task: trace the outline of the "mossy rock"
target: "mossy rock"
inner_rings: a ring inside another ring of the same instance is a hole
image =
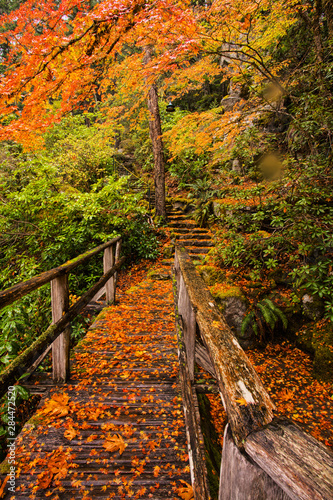
[[[244,296],[240,288],[234,285],[230,285],[227,283],[217,283],[209,289],[213,297],[218,301],[222,301],[228,298],[235,297],[244,300]]]
[[[312,296],[308,294],[304,294],[302,298],[302,308],[304,316],[305,316],[311,320],[317,321],[323,317],[324,311],[324,305],[323,300],[316,296]]]
[[[333,377],[333,326],[331,322],[326,319],[319,320],[321,321],[314,322],[310,325],[304,327],[296,333],[297,345],[313,354],[314,358],[313,363],[314,376],[325,381],[332,381]]]
[[[333,326],[331,322],[324,323],[318,322],[317,327],[314,331],[312,340],[312,344],[315,350],[314,365],[314,371],[315,375],[324,380],[331,381],[333,380]]]
[[[161,268],[163,269],[151,269],[148,273],[147,275],[149,279],[154,280],[167,280],[171,279],[170,273],[167,272],[165,268]]]
[[[173,257],[175,249],[175,246],[173,245],[169,245],[163,248],[163,257],[169,259]]]
[[[227,323],[243,348],[249,348],[254,346],[256,342],[256,337],[251,326],[248,326],[245,332],[242,332],[242,325],[248,306],[247,301],[239,287],[225,283],[218,283],[211,287],[210,286],[210,291],[215,300]]]
[[[205,283],[211,286],[221,282],[225,279],[225,273],[221,270],[213,266],[207,265],[198,265],[197,268]]]
[[[175,197],[170,200],[170,204],[171,203],[174,210],[179,209],[183,210],[186,213],[193,211],[195,208],[193,204],[191,199],[180,197]]]
[[[213,213],[215,216],[216,217],[222,217],[226,215],[226,213],[228,206],[224,200],[217,199],[213,201]]]

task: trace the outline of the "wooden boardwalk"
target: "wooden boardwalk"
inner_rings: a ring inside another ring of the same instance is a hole
[[[86,336],[73,353],[71,382],[61,387],[52,388],[49,399],[43,399],[37,414],[28,422],[17,442],[17,474],[15,495],[8,493],[5,497],[17,500],[39,498],[55,500],[88,499],[180,499],[181,488],[187,488],[186,483],[191,484],[185,426],[178,376],[177,345],[174,320],[171,280],[154,281],[148,278],[119,298],[119,304],[105,309]]]

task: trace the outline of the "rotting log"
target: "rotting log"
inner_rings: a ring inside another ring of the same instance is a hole
[[[48,329],[11,363],[0,375],[0,398],[7,392],[8,386],[13,384],[19,377],[26,373],[28,368],[42,355],[45,350],[61,333],[89,302],[97,292],[121,266],[125,260],[123,256],[108,272],[101,277],[99,281],[86,292],[69,310],[61,319],[54,324],[50,325]]]
[[[183,249],[176,247],[175,254],[175,271],[178,284],[182,275],[197,322],[203,342],[206,347],[212,361],[224,406],[227,413],[233,437],[237,446],[242,448],[246,437],[252,432],[259,429],[272,421],[275,407],[261,381],[218,309],[204,282],[197,271],[188,253]]]
[[[59,266],[43,273],[28,280],[17,284],[7,289],[0,292],[0,309],[14,302],[22,297],[54,279],[71,271],[79,265],[83,264],[89,260],[93,256],[121,240],[121,236],[113,239]]]
[[[245,441],[245,449],[247,453],[258,465],[263,470],[287,493],[292,500],[333,500],[333,456],[332,452],[310,435],[306,434],[296,425],[289,421],[274,421],[265,428],[251,434]]]

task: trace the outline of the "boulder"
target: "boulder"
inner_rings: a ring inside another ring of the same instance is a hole
[[[173,257],[175,249],[175,246],[173,245],[168,245],[163,248],[163,254],[164,258],[169,259]]]
[[[223,271],[216,267],[209,265],[198,265],[197,268],[201,276],[207,285],[211,286],[217,283],[218,282],[222,282],[225,278],[225,274]]]
[[[298,346],[312,353],[314,357],[313,362],[314,375],[318,378],[325,381],[332,381],[333,377],[333,324],[327,319],[321,319],[303,327],[296,333],[297,343]]]
[[[324,307],[323,303],[319,298],[312,296],[308,294],[304,294],[302,298],[302,311],[304,315],[305,316],[309,319],[314,321],[318,320],[322,318],[324,314]]]
[[[210,288],[210,291],[216,302],[226,321],[241,345],[244,349],[252,347],[256,342],[256,336],[251,326],[248,327],[244,333],[241,332],[241,328],[247,309],[247,302],[239,287],[230,285],[224,283],[215,285]]]

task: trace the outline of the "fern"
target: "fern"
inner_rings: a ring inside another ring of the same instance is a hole
[[[244,318],[242,322],[241,329],[241,335],[244,335],[247,328],[251,322],[254,318],[254,313],[252,310],[251,312],[247,314]]]
[[[272,333],[274,329],[279,320],[280,320],[283,326],[283,329],[286,329],[288,324],[288,320],[282,311],[269,299],[265,298],[256,304],[252,306],[244,318],[242,322],[241,329],[241,334],[244,335],[247,328],[251,325],[255,335],[260,337],[260,340],[262,340],[264,336],[264,324],[268,325],[268,326]]]

